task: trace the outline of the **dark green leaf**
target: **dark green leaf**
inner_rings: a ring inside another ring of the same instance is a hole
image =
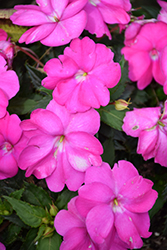
[[[109,105],[105,107],[101,107],[98,111],[101,117],[101,120],[105,123],[111,127],[116,129],[122,131],[123,119],[125,115],[126,110],[120,111],[118,111],[116,110],[114,105]]]
[[[58,208],[59,209],[65,209],[67,208],[67,204],[73,197],[77,196],[77,192],[73,192],[68,190],[67,188],[65,191],[64,189],[58,197],[56,201],[56,205]]]
[[[39,227],[38,233],[35,239],[34,240],[35,242],[39,240],[43,234],[45,230],[46,226],[47,225],[43,224]]]
[[[26,236],[25,240],[23,244],[24,245],[22,245],[20,250],[36,250],[36,242],[34,240],[37,234],[38,230],[37,228],[34,228],[30,229]]]
[[[23,199],[29,203],[30,203],[37,206],[42,206],[43,208],[47,207],[48,209],[50,208],[50,204],[52,204],[52,201],[48,193],[41,187],[39,187],[31,183],[29,183],[25,182],[25,190],[23,194]]]
[[[19,200],[21,198],[24,191],[24,188],[23,188],[19,190],[17,190],[15,191],[10,194],[10,197],[12,197]]]
[[[11,222],[12,223],[16,224],[17,225],[22,228],[30,228],[25,224],[24,223],[16,214],[12,214],[8,216],[3,216],[3,218]]]
[[[11,204],[13,208],[16,212],[17,214],[24,223],[32,227],[39,227],[42,221],[42,219],[45,215],[45,210],[41,207],[34,206],[30,205],[27,203],[10,197],[4,196],[5,199]]]
[[[109,138],[111,139],[107,139],[103,144],[104,152],[102,156],[103,161],[108,163],[111,167],[113,165],[115,157],[115,150],[114,145],[113,138]]]
[[[8,227],[6,235],[5,245],[6,243],[7,245],[10,244],[18,239],[18,236],[21,230],[21,226],[20,228],[19,226],[14,224],[10,224]]]
[[[37,250],[58,250],[60,249],[61,241],[62,243],[61,237],[62,236],[58,235],[55,231],[52,237],[44,238],[40,238],[40,240],[38,242],[37,246]]]

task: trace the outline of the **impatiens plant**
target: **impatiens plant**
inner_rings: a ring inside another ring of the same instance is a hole
[[[141,5],[140,1],[120,0],[40,0],[34,1],[26,0],[26,4],[17,5],[12,9],[0,10],[0,249],[5,250],[103,250],[154,249],[159,242],[163,243],[167,233],[166,204],[167,190],[166,186],[167,170],[166,156],[167,126],[167,39],[166,2],[153,0],[150,6]]]

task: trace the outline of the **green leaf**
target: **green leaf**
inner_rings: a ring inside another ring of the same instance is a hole
[[[38,230],[37,228],[33,228],[29,230],[27,234],[24,242],[20,249],[21,250],[36,250],[36,242],[34,240],[37,234]]]
[[[40,240],[38,242],[37,246],[37,250],[58,250],[60,249],[61,241],[62,243],[61,236],[59,235],[55,232],[54,232],[53,236],[46,238],[42,239],[44,238],[40,238]]]
[[[30,228],[25,224],[24,223],[16,214],[12,214],[8,216],[3,216],[4,219],[8,220],[8,221],[17,225],[22,228]]]
[[[29,203],[30,203],[37,206],[42,206],[43,208],[47,207],[48,209],[50,208],[50,204],[52,204],[52,201],[48,193],[41,187],[39,187],[31,183],[29,183],[25,182],[25,190],[23,194],[23,199]]]
[[[103,161],[108,163],[111,167],[113,165],[115,157],[115,150],[114,145],[113,138],[111,138],[107,140],[103,143],[104,152],[102,156]]]
[[[0,28],[6,31],[9,37],[11,37],[11,39],[13,42],[17,42],[23,33],[26,32],[27,28],[28,27],[24,27],[12,24],[13,23],[9,20],[3,20],[3,21],[1,20],[0,24]]]
[[[122,131],[123,119],[125,115],[126,111],[125,110],[121,111],[118,111],[116,110],[114,105],[109,105],[105,107],[101,107],[98,111],[101,117],[101,120],[105,123],[111,127],[116,129],[120,131]]]
[[[34,240],[35,242],[39,240],[43,234],[45,230],[46,226],[47,225],[43,224],[39,227],[38,233],[35,239]]]
[[[55,203],[59,210],[60,209],[65,209],[67,208],[67,204],[73,197],[77,196],[77,192],[73,192],[68,190],[69,189],[65,189],[65,191],[64,189],[58,197],[56,201],[56,203]]]
[[[0,214],[0,223],[1,225],[4,219]]]
[[[24,188],[23,188],[19,190],[17,190],[15,191],[10,194],[10,197],[12,197],[19,200],[21,198],[24,191]]]
[[[18,239],[18,236],[21,230],[21,226],[20,228],[19,226],[14,224],[10,224],[8,227],[7,233],[6,236],[5,244],[7,244],[7,245],[12,243]]]
[[[27,69],[28,73],[35,88],[37,89],[41,87],[41,82],[44,77],[46,77],[46,74],[43,72],[39,71],[39,70],[32,66],[27,63],[26,62],[25,66]]]
[[[42,222],[42,219],[45,215],[45,211],[43,208],[35,206],[30,205],[27,203],[16,199],[11,197],[4,196],[5,199],[11,204],[13,208],[16,212],[17,214],[24,223],[32,227],[39,227]]]

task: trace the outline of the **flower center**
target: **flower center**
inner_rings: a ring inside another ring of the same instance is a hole
[[[61,135],[57,141],[56,139],[55,146],[56,150],[55,150],[54,155],[55,159],[57,156],[59,150],[61,152],[63,149],[63,143],[62,143],[65,137],[63,134],[62,137]]]
[[[13,147],[13,145],[12,145],[8,142],[4,142],[3,146],[2,144],[2,149],[4,153],[5,154],[10,153],[8,152],[12,151]]]
[[[84,70],[77,70],[79,71],[75,74],[75,78],[78,84],[79,83],[85,81],[86,77],[87,77],[88,73],[83,71]]]
[[[89,0],[90,4],[95,5],[93,6],[97,6],[100,2],[100,0]]]
[[[159,52],[154,48],[150,51],[150,56],[153,61],[157,60],[159,56]]]

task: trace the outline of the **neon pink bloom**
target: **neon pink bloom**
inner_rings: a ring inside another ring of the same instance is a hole
[[[114,53],[108,48],[102,44],[95,44],[94,41],[87,37],[85,37],[81,40],[78,38],[73,40],[70,45],[70,47],[66,47],[64,51],[64,55],[60,55],[58,60],[55,58],[48,61],[44,67],[44,69],[48,75],[47,77],[43,79],[42,84],[45,88],[54,89],[53,93],[53,97],[60,105],[65,105],[70,112],[83,112],[87,110],[92,107],[95,108],[100,108],[100,105],[105,106],[109,103],[110,98],[110,94],[108,88],[114,87],[118,82],[121,76],[120,64],[113,62]]]
[[[17,164],[18,157],[20,153],[20,147],[18,147],[18,144],[22,134],[22,131],[20,127],[20,122],[21,122],[18,116],[14,114],[10,116],[8,112],[7,112],[5,117],[1,118],[0,121],[0,180],[12,177],[16,175],[18,171],[18,162]]]
[[[127,244],[130,249],[141,247],[143,243],[141,237],[147,238],[152,234],[148,232],[150,223],[148,212],[152,207],[157,197],[157,191],[152,190],[153,182],[140,176],[135,167],[129,162],[122,160],[115,164],[112,170],[108,164],[104,163],[98,168],[92,167],[87,169],[85,177],[85,185],[79,189],[79,196],[76,201],[76,206],[80,214],[84,217],[86,217],[86,226],[91,239],[98,244],[102,244],[105,240],[112,233],[112,229],[115,228],[120,239]]]
[[[68,211],[66,210],[62,210],[57,214],[55,218],[54,225],[58,233],[63,236],[63,241],[60,247],[60,250],[84,250],[88,249],[97,250],[126,250],[128,246],[123,242],[119,239],[114,229],[109,240],[108,238],[104,243],[100,244],[95,243],[91,238],[87,230],[85,222],[85,218],[80,215],[76,207],[76,201],[77,197],[74,197],[68,204]]]
[[[111,35],[109,30],[107,26],[107,24],[125,24],[129,23],[130,19],[129,13],[128,15],[126,11],[130,11],[131,7],[130,1],[128,0],[99,0],[88,0],[86,5],[83,9],[87,12],[88,20],[85,29],[87,30],[92,34],[96,34],[97,37],[102,37],[105,33],[111,40]]]
[[[6,247],[4,246],[5,245],[0,242],[0,250],[6,250]]]
[[[136,22],[131,24],[128,28],[125,34],[125,46],[122,50],[122,54],[124,54],[125,58],[129,63],[129,78],[133,81],[137,81],[137,87],[141,90],[148,86],[151,82],[154,77],[155,81],[162,85],[166,82],[166,77],[162,68],[162,59],[161,57],[164,49],[167,44],[167,24],[159,21],[160,22],[153,22],[142,25]],[[164,87],[165,94],[167,92]]]
[[[63,45],[69,43],[73,39],[77,37],[81,34],[84,29],[86,24],[87,18],[86,14],[84,10],[82,10],[87,0],[76,0],[72,2],[74,3],[69,3],[69,0],[35,0],[39,6],[33,5],[19,5],[15,6],[16,11],[10,18],[14,24],[25,26],[35,26],[28,30],[23,34],[19,40],[20,43],[24,42],[27,44],[39,41],[43,44],[47,46],[58,46]]]
[[[92,165],[98,166],[101,161],[100,155],[103,153],[103,149],[98,139],[93,136],[99,130],[100,122],[100,118],[98,112],[92,109],[84,113],[70,114],[68,110],[65,107],[58,104],[53,100],[47,106],[46,110],[42,109],[38,109],[33,111],[29,120],[22,121],[21,125],[24,134],[28,139],[27,144],[21,154],[19,160],[19,167],[24,170],[26,170],[26,177],[34,174],[38,179],[45,178],[48,186],[52,191],[58,192],[63,190],[65,183],[70,190],[75,191],[79,188],[84,181],[85,171]]]
[[[0,58],[0,101],[0,118],[2,118],[6,113],[6,108],[8,105],[8,100],[15,96],[16,94],[19,90],[19,82],[18,78],[16,74],[13,70],[7,70],[8,67],[5,60],[1,55]]]
[[[167,154],[166,156],[167,145],[166,140],[167,142],[167,102],[166,100],[165,105],[164,111],[161,115],[161,107],[134,109],[136,110],[126,112],[126,115],[124,119],[124,123],[122,127],[123,131],[127,134],[134,137],[139,137],[139,139],[137,149],[137,153],[142,155],[145,160],[147,160],[153,157],[155,162],[160,164],[163,166],[167,167]]]
[[[0,56],[4,57],[5,59],[6,60],[7,60],[9,68],[11,67],[14,55],[14,49],[13,45],[10,41],[10,39],[7,40],[8,35],[7,34],[3,29],[0,29]]]
[[[158,3],[161,7],[160,13],[158,14],[157,19],[166,23],[167,23],[167,2],[159,0],[157,0]]]

